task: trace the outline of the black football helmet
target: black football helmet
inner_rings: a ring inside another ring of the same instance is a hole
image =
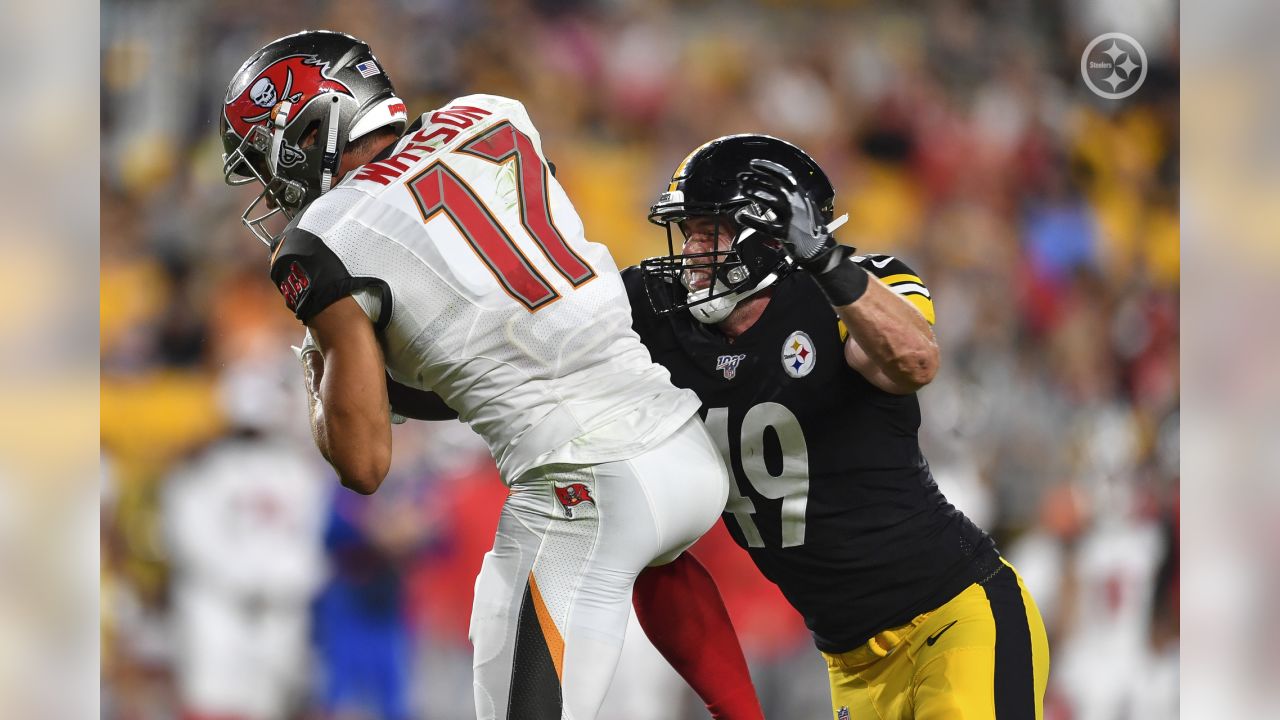
[[[642,260],[641,265],[650,302],[659,316],[685,309],[701,322],[714,323],[724,319],[739,302],[768,287],[794,270],[794,264],[776,238],[765,237],[750,229],[739,226],[728,250],[683,254],[684,236],[679,223],[698,216],[715,217],[718,224],[732,219],[739,210],[753,203],[742,194],[737,174],[750,171],[748,163],[755,158],[774,161],[794,172],[803,189],[810,193],[820,207],[825,222],[832,222],[834,207],[834,189],[818,164],[800,148],[777,138],[760,134],[742,134],[720,137],[697,148],[678,165],[667,188],[650,209],[648,220],[667,229],[668,255]],[[690,272],[707,271],[713,279],[710,287],[694,290],[689,287]]]
[[[260,239],[272,247],[277,238],[263,224],[279,212],[289,220],[314,199],[330,189],[348,143],[377,129],[390,126],[402,133],[406,125],[406,107],[367,44],[349,35],[328,31],[305,31],[274,40],[256,52],[239,68],[229,85],[221,115],[220,130],[224,146],[223,174],[227,184],[238,185],[258,181],[265,189],[246,209],[240,220]],[[265,199],[269,208],[258,217],[250,217]]]

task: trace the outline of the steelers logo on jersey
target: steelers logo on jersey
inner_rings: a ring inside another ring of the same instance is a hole
[[[816,363],[815,346],[810,337],[804,331],[795,331],[789,335],[783,344],[782,353],[782,365],[789,376],[796,378],[804,377],[812,371]]]

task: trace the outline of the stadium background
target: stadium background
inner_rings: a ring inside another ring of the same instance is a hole
[[[355,717],[463,718],[470,702],[466,625],[472,579],[491,537],[503,491],[481,444],[459,425],[411,423],[397,430],[397,464],[384,491],[366,500],[340,490],[310,444],[290,345],[301,333],[265,276],[266,253],[237,221],[249,194],[222,185],[216,121],[226,82],[246,54],[275,37],[306,27],[345,30],[369,41],[415,115],[469,91],[506,94],[524,101],[592,240],[608,244],[621,266],[664,250],[664,233],[644,222],[646,208],[687,150],[722,133],[761,130],[793,140],[816,156],[837,186],[837,212],[851,213],[840,240],[868,251],[896,253],[919,270],[934,292],[944,371],[922,394],[925,450],[949,497],[994,534],[1036,592],[1054,643],[1048,718],[1163,718],[1176,716],[1178,616],[1178,44],[1176,4],[999,0],[931,3],[554,1],[184,2],[102,3],[101,349],[103,717],[227,717],[225,710],[184,706],[184,695],[239,703],[289,685],[297,715],[322,718],[334,706]],[[799,620],[718,530],[701,547],[727,597],[770,718],[822,717],[827,698],[824,670]],[[640,645],[628,648],[609,706],[617,719],[701,717],[696,703]],[[1079,79],[1079,55],[1092,36],[1116,30],[1140,39],[1151,63],[1145,85],[1126,101],[1101,101]],[[255,687],[239,686],[215,670],[228,655]],[[382,681],[360,694],[354,662]]]

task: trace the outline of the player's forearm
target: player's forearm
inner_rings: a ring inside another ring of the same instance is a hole
[[[343,386],[342,369],[340,365],[332,372],[326,374],[324,360],[318,351],[305,355],[304,363],[313,438],[323,457],[331,464],[344,486],[362,494],[371,494],[379,487],[387,472],[391,453],[390,426],[386,413],[369,412],[369,402],[355,400],[376,395],[370,388]]]
[[[304,384],[308,405],[308,419],[314,442],[324,458],[332,464],[328,450],[327,432],[324,420],[323,403],[320,396],[320,383],[324,370],[323,355],[314,345],[307,348],[305,343],[300,355],[304,374]]]
[[[908,303],[877,279],[870,278],[866,292],[854,303],[836,308],[836,312],[848,329],[852,338],[876,368],[897,386],[907,392],[914,392],[933,380],[939,365],[939,350],[932,330],[924,317]]]

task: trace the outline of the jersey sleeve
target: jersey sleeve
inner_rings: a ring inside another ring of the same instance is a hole
[[[644,339],[650,324],[652,313],[644,283],[643,273],[639,266],[632,266],[623,270],[621,274],[631,308],[633,329]]]
[[[286,305],[302,323],[306,323],[334,302],[365,288],[372,288],[380,294],[380,313],[375,326],[380,330],[385,327],[391,316],[390,291],[386,283],[378,278],[352,276],[340,259],[319,236],[295,226],[286,232],[272,257],[270,272],[271,279],[283,297]]]
[[[903,261],[893,256],[885,255],[854,256],[855,262],[879,279],[893,291],[915,306],[932,326],[935,321],[935,314],[930,291],[922,279]]]

